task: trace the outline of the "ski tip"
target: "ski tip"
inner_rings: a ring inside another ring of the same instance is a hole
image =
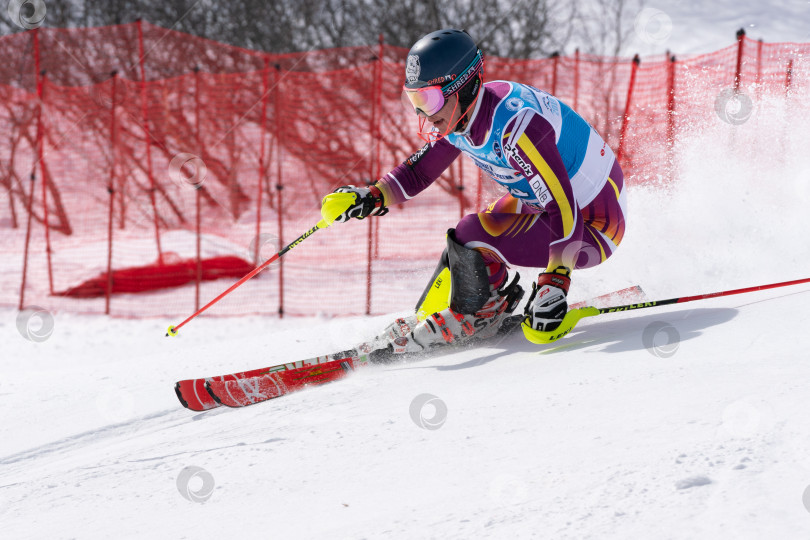
[[[180,382],[175,383],[175,392],[180,402],[185,408],[190,409],[188,402],[183,398]]]

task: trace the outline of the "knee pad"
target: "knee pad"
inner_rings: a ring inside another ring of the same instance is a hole
[[[455,238],[454,229],[449,229],[447,235],[447,245],[431,278],[417,303],[416,310],[420,320],[433,313],[441,311],[449,306],[454,311],[461,314],[473,314],[480,310],[490,297],[490,285],[485,261],[479,251],[462,246]]]

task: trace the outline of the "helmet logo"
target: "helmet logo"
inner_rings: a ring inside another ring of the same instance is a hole
[[[410,55],[407,57],[406,74],[406,79],[408,83],[415,83],[418,79],[421,72],[420,60],[418,55]]]

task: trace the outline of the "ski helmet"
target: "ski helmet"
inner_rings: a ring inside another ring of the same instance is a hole
[[[413,90],[430,86],[440,86],[445,99],[457,93],[463,111],[476,99],[483,82],[483,54],[466,31],[449,28],[436,31],[425,35],[413,45],[408,54],[405,73],[406,77],[405,88]]]

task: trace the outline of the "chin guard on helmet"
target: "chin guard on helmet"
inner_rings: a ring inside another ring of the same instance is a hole
[[[420,320],[433,313],[439,312],[449,307],[458,314],[474,314],[482,308],[491,295],[488,272],[483,257],[477,250],[464,247],[455,240],[454,229],[449,229],[447,235],[447,245],[433,274],[418,302],[416,308],[417,314]]]

